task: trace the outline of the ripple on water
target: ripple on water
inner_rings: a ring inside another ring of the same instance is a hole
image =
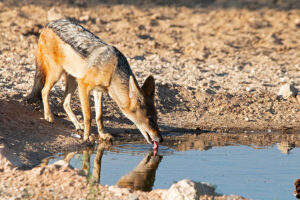
[[[114,152],[122,154],[136,155],[140,155],[142,156],[148,154],[149,151],[153,151],[152,146],[153,148],[153,145],[147,144],[132,144],[128,143],[130,144],[121,144],[116,146],[111,149],[112,152]],[[166,146],[160,145],[158,150],[158,154],[163,156],[172,154],[175,150]]]

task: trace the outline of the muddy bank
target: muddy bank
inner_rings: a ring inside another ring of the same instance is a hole
[[[73,134],[82,135],[82,131],[76,131],[62,112],[62,116],[58,115],[54,124],[51,124],[43,120],[43,115],[39,107],[22,103],[17,101],[1,101],[0,122],[1,132],[0,139],[1,143],[6,145],[10,149],[12,154],[16,155],[22,163],[20,167],[27,169],[35,166],[41,163],[43,159],[57,153],[77,151],[86,147],[82,140],[72,136]],[[265,147],[274,145],[278,143],[286,143],[290,146],[295,147],[299,147],[299,131],[295,130],[291,127],[285,127],[276,131],[270,128],[262,131],[252,130],[248,127],[245,129],[238,127],[231,128],[222,126],[222,128],[212,127],[212,130],[206,129],[186,127],[178,128],[175,126],[168,126],[162,125],[161,128],[165,141],[162,145],[181,151],[193,149],[198,150],[205,150],[215,146],[225,146],[231,144],[238,144],[252,146]],[[140,143],[146,143],[141,135],[134,125],[124,118],[126,123],[121,123],[121,121],[112,121],[113,127],[107,127],[107,131],[111,133],[114,137],[114,145],[126,142],[139,144]],[[96,132],[95,126],[93,131]]]
[[[75,149],[79,147],[82,141],[70,136],[72,132],[67,129],[66,125],[59,121],[54,124],[50,124],[41,119],[42,115],[38,112],[34,111],[34,107],[27,107],[23,104],[18,102],[9,102],[1,101],[0,122],[1,131],[0,138],[1,144],[5,144],[10,149],[12,154],[20,158],[22,165],[18,167],[30,168],[40,163],[43,158],[50,156],[58,152]]]

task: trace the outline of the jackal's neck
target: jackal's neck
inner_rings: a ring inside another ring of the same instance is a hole
[[[116,102],[121,109],[128,107],[130,102],[129,97],[129,79],[131,75],[134,79],[136,81],[135,77],[133,73],[125,56],[115,47],[113,47],[115,55],[117,56],[117,64],[112,77],[110,87],[110,92]]]
[[[124,112],[126,110],[130,107],[129,88],[128,84],[129,82],[128,80],[126,85],[126,79],[124,83],[123,81],[125,80],[118,79],[114,79],[116,80],[112,80],[108,91],[109,91],[109,94],[113,100],[117,103],[118,107]]]

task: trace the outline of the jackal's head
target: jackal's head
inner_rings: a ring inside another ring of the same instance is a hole
[[[126,114],[135,124],[144,136],[148,143],[152,144],[156,147],[158,143],[164,141],[159,131],[157,123],[157,115],[154,103],[155,88],[155,84],[153,76],[149,76],[146,80],[141,88],[138,85],[133,76],[130,76],[129,85],[129,92],[130,104],[129,108],[126,113]]]

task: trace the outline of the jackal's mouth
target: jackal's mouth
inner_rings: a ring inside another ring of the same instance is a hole
[[[158,143],[161,142],[162,142],[162,138],[160,137],[156,137],[153,133],[152,135],[151,131],[146,130],[142,127],[138,127],[140,130],[142,134],[146,140],[149,144],[153,144],[154,145],[154,149],[157,149],[158,147]]]
[[[147,138],[146,139],[148,142],[149,143],[153,144],[153,149],[157,150],[159,145],[158,146],[159,141],[157,141],[153,139],[152,139],[151,135],[147,132],[146,133]]]
[[[153,138],[152,140],[151,134],[147,131],[145,131],[145,134],[143,134],[145,138],[149,144],[154,144],[154,142],[156,142]]]
[[[146,134],[146,139],[149,144],[153,144],[154,142],[154,141],[151,137],[149,133],[147,131],[145,132]]]

